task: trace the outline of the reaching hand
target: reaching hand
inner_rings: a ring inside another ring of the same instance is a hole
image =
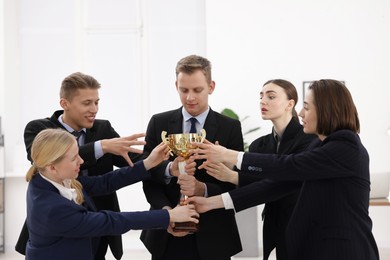
[[[144,161],[144,165],[146,170],[148,170],[156,166],[164,160],[168,160],[169,156],[169,152],[170,150],[166,143],[161,142],[158,146],[155,147],[149,155]]]
[[[232,184],[238,185],[238,172],[232,170],[222,163],[211,163],[213,162],[206,164],[200,166],[199,169],[204,168],[208,174],[217,179],[221,181],[233,183]]]
[[[139,133],[130,136],[108,139],[101,140],[102,147],[103,151],[104,154],[109,153],[121,156],[127,161],[130,166],[133,166],[133,163],[130,158],[128,154],[129,152],[141,154],[143,151],[139,149],[138,149],[131,146],[140,145],[144,145],[147,143],[146,142],[142,140],[138,140],[138,138],[146,137],[144,133]]]
[[[187,199],[187,203],[194,204],[195,204],[197,212],[202,213],[209,211],[213,209],[224,208],[223,200],[222,199],[221,195],[216,195],[218,196],[207,197],[209,198],[194,196],[195,197],[190,197]]]
[[[199,223],[199,214],[195,209],[195,205],[189,204],[187,204],[182,206],[178,205],[173,209],[168,210],[170,217],[170,222],[186,222],[191,221],[189,222]]]
[[[192,155],[191,158],[196,159],[206,159],[206,161],[201,165],[204,165],[212,162],[215,163],[223,163],[232,164],[232,165],[237,163],[237,158],[238,152],[233,150],[228,149],[222,146],[217,144],[217,145],[211,143],[207,141],[208,142],[201,143],[197,143],[198,148],[194,149],[191,149],[189,152],[194,155]]]
[[[179,156],[180,157],[176,157],[175,159],[172,163],[170,167],[170,174],[173,176],[177,177],[180,175],[179,166],[178,167],[179,162],[183,162],[184,160],[184,158]],[[190,175],[194,175],[196,170],[196,161],[195,163],[194,159],[187,159],[186,162],[185,168],[185,172]]]
[[[167,232],[174,236],[179,237],[181,237],[185,236],[189,234],[189,232],[181,231],[174,231],[173,229],[175,226],[175,222],[172,222],[171,220],[170,224],[167,229]],[[169,211],[173,209],[169,206],[164,206],[163,209],[167,209]]]
[[[181,194],[188,196],[203,196],[205,192],[205,188],[203,183],[198,181],[193,175],[181,174],[178,178],[178,182],[177,182],[180,186],[180,190]]]

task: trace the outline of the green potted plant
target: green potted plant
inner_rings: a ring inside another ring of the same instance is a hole
[[[221,113],[222,114],[231,118],[239,120],[241,123],[249,117],[250,116],[245,116],[244,118],[240,119],[240,118],[233,110],[229,108],[226,108],[222,110]],[[244,151],[248,151],[249,147],[249,145],[245,140],[245,136],[250,133],[257,131],[261,128],[260,127],[256,127],[248,130],[243,133],[244,143]]]

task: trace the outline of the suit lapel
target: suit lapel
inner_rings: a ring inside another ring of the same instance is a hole
[[[181,111],[182,108],[179,108],[173,112],[172,116],[169,120],[168,124],[167,133],[170,134],[182,133],[183,131],[182,127],[183,123],[183,117]]]
[[[92,128],[90,129],[86,129],[85,138],[84,143],[86,144],[92,142],[94,140],[98,140],[95,137],[95,133],[92,129]]]
[[[214,111],[210,109],[205,121],[204,128],[206,132],[206,139],[211,142],[214,142],[216,139],[217,131],[218,125],[217,127],[217,122],[216,115]]]
[[[66,130],[66,128],[62,125],[58,119],[63,113],[63,110],[57,110],[57,112],[56,110],[50,118],[50,121],[58,127]]]
[[[282,141],[280,145],[278,154],[287,154],[291,152],[288,152],[292,149],[293,145],[290,144],[294,142],[294,139],[297,133],[299,132],[300,128],[300,124],[295,119],[291,119],[284,132],[282,137]]]
[[[256,146],[257,151],[254,152],[263,153],[270,153],[272,154],[276,152],[276,143],[272,133],[264,137],[264,139],[261,143],[260,141],[257,148]],[[280,149],[279,150],[280,152]]]

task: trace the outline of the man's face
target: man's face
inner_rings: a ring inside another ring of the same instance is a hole
[[[186,111],[193,116],[196,116],[202,113],[208,109],[208,96],[214,91],[215,85],[213,81],[209,84],[208,84],[205,76],[200,69],[190,74],[180,72],[177,77],[176,86],[178,92],[180,97],[181,102]]]
[[[71,99],[73,100],[61,99],[60,102],[61,106],[64,110],[63,121],[77,131],[81,130],[83,128],[92,128],[96,115],[98,111],[99,98],[99,94],[97,89],[79,89],[77,94]]]

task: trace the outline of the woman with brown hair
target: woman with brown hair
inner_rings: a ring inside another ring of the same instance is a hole
[[[299,120],[295,107],[298,101],[298,95],[295,86],[289,81],[282,79],[272,79],[264,83],[260,93],[260,112],[263,120],[270,120],[272,123],[272,130],[269,134],[259,137],[250,144],[249,148],[249,152],[262,153],[289,154],[303,152],[307,147],[317,136],[310,134],[305,134]],[[277,260],[288,260],[285,234],[288,223],[294,209],[302,183],[301,181],[290,182],[290,181],[283,184],[291,190],[291,192],[266,203],[262,212],[263,226],[263,260],[267,260],[275,248]],[[260,176],[256,176],[234,171],[230,171],[221,163],[219,164],[209,164],[207,173],[216,178],[222,181],[232,182],[240,187],[245,186],[256,181],[263,181],[263,190],[267,185],[267,189],[272,190],[275,186],[280,187],[282,183],[268,180],[266,181]]]
[[[199,148],[193,150],[195,159],[208,159],[201,167],[207,169],[210,162],[217,163],[221,162],[231,165],[235,165],[242,171],[255,176],[260,176],[269,180],[283,183],[271,190],[263,189],[262,180],[221,195],[207,198],[193,197],[188,200],[195,203],[199,213],[213,209],[222,208],[228,209],[233,208],[238,211],[269,201],[287,192],[282,184],[291,181],[302,181],[302,186],[298,200],[286,230],[286,241],[288,254],[291,260],[379,260],[378,248],[372,233],[372,222],[368,214],[370,185],[369,156],[359,137],[360,125],[358,113],[350,93],[344,84],[336,80],[327,79],[315,81],[310,85],[304,101],[304,106],[300,113],[303,122],[304,132],[317,135],[318,139],[310,144],[307,150],[301,153],[288,155],[279,155],[237,152],[211,143],[199,144]]]

